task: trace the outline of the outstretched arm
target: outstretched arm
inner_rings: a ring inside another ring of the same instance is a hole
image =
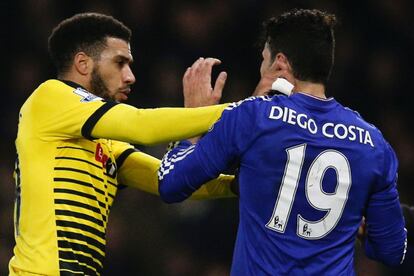
[[[129,105],[110,102],[106,102],[81,88],[72,87],[58,80],[50,80],[40,86],[28,100],[27,108],[31,108],[33,102],[39,109],[32,123],[42,135],[46,141],[86,137],[88,139],[103,138],[128,142],[134,144],[150,145],[193,137],[205,133],[214,122],[220,117],[223,110],[227,105],[205,106],[219,101],[225,80],[218,83],[214,89],[214,93],[204,90],[189,94],[184,93],[187,102],[194,102],[204,106],[196,108],[173,108],[139,109]],[[211,67],[220,61],[213,59],[207,59],[199,62],[204,69],[204,63]],[[56,102],[64,102],[64,105],[57,105]],[[193,71],[199,71],[196,67]]]
[[[138,151],[132,151],[120,165],[118,181],[122,184],[142,190],[146,192],[158,195],[158,177],[157,173],[160,166],[160,160],[142,152]],[[226,175],[220,175],[219,177],[210,181],[203,186],[191,196],[191,199],[207,199],[224,198],[235,197],[235,195],[232,191],[231,186],[234,176]]]
[[[220,101],[227,75],[225,72],[221,72],[218,77],[213,88],[211,85],[211,75],[212,67],[221,63],[220,60],[213,58],[199,58],[192,66],[187,69],[184,75],[183,80],[184,87],[183,91],[186,109],[178,108],[166,108],[137,110],[127,106],[120,105],[111,109],[98,120],[92,131],[91,137],[110,138],[129,142],[139,144],[147,145],[179,140],[200,135],[206,132],[209,127],[220,117],[223,110],[227,105],[211,106],[216,104]],[[198,82],[191,82],[189,85],[189,79],[194,79]],[[108,128],[108,126],[116,126],[116,129]]]
[[[173,141],[204,134],[214,122],[220,117],[223,110],[227,105],[221,105],[188,109],[189,108],[168,108],[146,109],[138,109],[128,105],[122,104],[118,104],[110,109],[101,117],[91,124],[90,132],[85,132],[86,137],[97,138],[104,138],[128,142],[134,144],[151,145]]]

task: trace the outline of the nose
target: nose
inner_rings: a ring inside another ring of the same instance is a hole
[[[130,67],[131,66],[125,66],[124,75],[123,73],[123,78],[124,82],[128,84],[128,85],[132,85],[136,80],[134,75]]]

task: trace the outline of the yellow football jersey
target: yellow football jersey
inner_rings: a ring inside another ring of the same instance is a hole
[[[16,244],[13,256],[9,264],[10,275],[71,275],[75,274],[98,275],[102,272],[105,253],[105,235],[109,212],[120,183],[139,188],[152,193],[158,193],[158,185],[156,172],[159,166],[159,160],[137,151],[127,142],[138,144],[153,144],[195,136],[205,132],[220,115],[226,105],[189,109],[178,108],[138,109],[128,105],[106,102],[72,83],[55,80],[49,80],[39,86],[21,107],[16,145],[18,155],[15,174],[17,196],[15,207],[15,234]],[[233,177],[223,176],[195,194],[195,198],[224,197],[233,196],[228,186]]]

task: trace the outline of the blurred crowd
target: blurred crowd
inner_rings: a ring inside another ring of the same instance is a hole
[[[399,176],[400,201],[414,206],[414,169],[414,151],[413,126],[410,118],[414,118],[413,83],[410,69],[414,61],[413,2],[408,0],[367,0],[363,1],[297,0],[284,1],[224,0],[219,1],[153,0],[58,0],[8,0],[1,3],[3,24],[1,29],[2,71],[2,94],[0,124],[0,275],[7,275],[7,262],[12,254],[14,185],[12,174],[16,155],[14,146],[19,108],[32,91],[42,82],[56,75],[47,53],[47,37],[58,22],[78,12],[93,11],[113,15],[133,30],[132,47],[135,62],[132,66],[137,80],[128,103],[140,107],[183,106],[181,78],[185,70],[196,58],[211,56],[221,59],[222,63],[214,72],[225,70],[229,75],[222,102],[239,100],[251,95],[259,78],[261,51],[257,44],[262,22],[269,17],[293,8],[316,8],[335,13],[340,22],[336,29],[336,47],[335,65],[331,81],[328,86],[328,94],[352,109],[358,110],[365,119],[379,127],[396,152],[400,161]],[[238,208],[236,199],[195,202],[190,201],[174,205],[164,204],[155,196],[127,189],[119,192],[110,218],[107,250],[106,275],[228,275],[237,225]],[[414,255],[409,250],[405,267],[397,269],[388,269],[363,259],[357,251],[360,275],[408,274]],[[161,158],[166,145],[139,149]]]

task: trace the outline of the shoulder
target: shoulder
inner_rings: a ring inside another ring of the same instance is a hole
[[[389,152],[389,151],[393,152],[393,150],[381,131],[378,127],[364,119],[362,115],[358,112],[348,107],[342,106],[341,107],[345,113],[348,118],[352,118],[351,123],[353,123],[356,127],[360,127],[366,131],[371,135],[375,145],[376,145],[376,148],[383,152]]]
[[[52,102],[58,100],[72,100],[78,102],[86,102],[99,101],[103,99],[97,96],[96,96],[80,87],[75,87],[68,84],[62,81],[54,79],[50,79],[41,84],[38,88],[34,91],[33,96],[37,98],[45,98]]]
[[[281,102],[286,101],[287,96],[281,95],[275,95],[273,96],[253,96],[240,101],[229,104],[223,111],[222,118],[237,118],[237,120],[241,120],[245,123],[249,121],[253,123],[257,121],[258,118],[262,117],[261,114],[268,114],[274,104],[281,105],[285,104]]]
[[[266,96],[253,96],[237,102],[234,102],[228,105],[225,109],[225,111],[230,111],[236,109],[251,109],[257,106],[260,106],[261,103],[269,102],[272,101],[272,97]]]
[[[374,124],[369,122],[363,118],[363,117],[359,112],[348,107],[342,106],[345,112],[354,117],[356,122],[360,124],[366,128],[372,131],[377,135],[384,139],[384,138],[381,131]]]
[[[47,93],[58,92],[71,92],[76,89],[68,85],[61,81],[55,79],[51,79],[46,81],[39,85],[37,89],[33,92],[39,95],[43,95]]]
[[[75,89],[71,87],[60,81],[51,79],[53,80],[48,80],[44,82],[37,87],[27,101],[33,104],[52,103],[57,101],[61,99],[62,100],[68,97],[70,98],[72,93]]]

